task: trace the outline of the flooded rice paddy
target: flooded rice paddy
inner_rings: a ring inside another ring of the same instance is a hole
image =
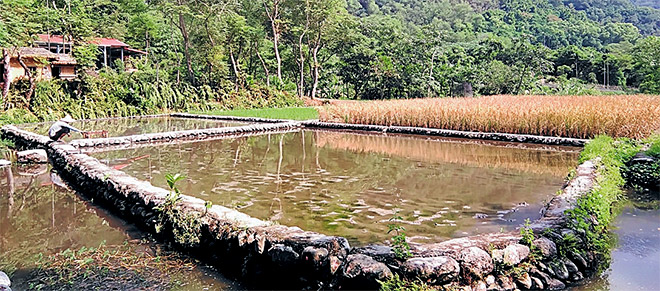
[[[424,243],[513,228],[523,223],[526,218],[534,219],[540,217],[539,209],[563,186],[565,176],[576,166],[579,148],[535,146],[517,144],[406,136],[370,135],[342,132],[301,130],[297,132],[133,149],[93,154],[100,160],[137,178],[150,181],[156,186],[167,187],[164,176],[168,173],[179,173],[188,177],[177,186],[183,193],[239,210],[255,217],[326,234],[344,236],[354,245],[388,241],[387,225],[395,214],[402,217],[401,223],[412,241]]]
[[[130,225],[83,200],[75,193],[66,189],[57,175],[51,171],[47,165],[28,167],[7,167],[0,169],[0,270],[10,275],[14,291],[29,289],[38,260],[66,250],[78,250],[83,247],[98,247],[102,244],[109,247],[118,246],[127,247],[137,254],[146,253],[153,255],[165,255],[167,251]],[[193,270],[166,275],[186,276],[179,279],[186,284],[181,289],[201,290],[205,288],[218,289],[233,289],[237,286],[214,271],[201,265],[196,265]]]
[[[163,132],[215,128],[247,125],[247,123],[200,119],[172,117],[168,116],[159,116],[157,117],[117,118],[109,119],[82,120],[70,123],[71,125],[83,131],[107,131],[107,137],[114,137]],[[42,123],[20,125],[21,128],[38,134],[45,135],[53,122],[46,122]],[[83,138],[82,134],[75,133],[64,139],[68,141]],[[91,137],[96,138],[102,137],[98,134]]]

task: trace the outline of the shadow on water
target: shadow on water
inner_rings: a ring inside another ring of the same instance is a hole
[[[647,191],[639,192],[629,191],[628,199],[623,206],[620,215],[616,218],[614,231],[617,241],[616,245],[611,254],[612,259],[610,267],[602,274],[583,285],[572,289],[578,291],[634,290],[659,290],[660,284],[660,193]]]
[[[40,257],[45,261],[51,256],[66,250],[78,250],[83,247],[94,248],[102,245],[112,248],[121,246],[129,253],[168,257],[171,252],[165,247],[154,242],[147,236],[131,225],[81,199],[76,193],[68,190],[55,173],[51,171],[49,165],[7,167],[0,169],[0,270],[9,274],[13,283],[11,287],[15,290],[27,290],[34,281],[36,264]],[[204,288],[223,289],[232,289],[241,288],[237,284],[224,278],[213,270],[200,264],[192,263],[192,270],[172,272],[163,276],[171,280],[179,280],[183,285],[181,289],[200,290]]]
[[[325,234],[344,236],[354,245],[388,241],[387,224],[397,210],[408,235],[414,242],[436,242],[451,238],[515,228],[527,218],[538,219],[541,205],[560,189],[568,172],[576,166],[578,153],[575,148],[524,146],[520,144],[495,142],[469,142],[465,140],[404,136],[369,135],[343,132],[302,130],[297,132],[141,148],[92,154],[112,167],[161,187],[167,187],[164,177],[168,173],[179,173],[188,177],[178,185],[183,193],[239,210],[254,217]]]

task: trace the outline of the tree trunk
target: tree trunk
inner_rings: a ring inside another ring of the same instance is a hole
[[[257,55],[260,60],[266,75],[266,83],[269,88],[270,86],[270,77],[268,68],[263,58],[257,48],[256,53]]]
[[[179,28],[182,34],[184,42],[184,53],[186,60],[188,78],[192,85],[195,83],[194,77],[190,52],[190,41],[186,26],[185,21],[183,14],[179,13],[178,18],[179,16]]]
[[[240,76],[239,70],[234,55],[233,50],[230,46],[229,50],[230,54],[230,58],[232,65],[233,70],[235,77],[235,90],[238,90],[241,77]]]
[[[3,49],[3,61],[4,73],[2,77],[2,79],[4,83],[4,85],[2,89],[2,100],[4,108],[5,109],[7,109],[7,97],[9,93],[11,79],[10,81],[10,65],[11,53],[9,49]]]
[[[279,17],[280,17],[279,5],[282,0],[274,0],[272,10],[269,9],[268,4],[264,0],[264,6],[269,19],[271,22],[271,27],[273,35],[273,41],[274,51],[277,63],[277,73],[278,79],[281,85],[283,83],[282,76],[282,61],[279,50],[279,41],[281,32],[280,29]]]
[[[318,53],[320,49],[320,44],[318,41],[317,44],[312,51],[313,65],[313,82],[311,94],[311,99],[315,99],[317,94],[319,79],[319,70],[320,66],[318,60]]]
[[[301,99],[304,95],[304,68],[305,60],[303,48],[303,41],[305,33],[306,32],[304,32],[300,34],[298,46],[299,46],[299,75],[298,90],[298,94]]]
[[[520,91],[522,87],[523,80],[527,70],[527,66],[525,65],[523,68],[523,70],[518,83],[516,90],[516,94],[520,94]]]
[[[34,76],[30,70],[24,62],[21,54],[19,49],[18,56],[18,61],[21,66],[24,70],[26,75],[28,78],[30,86],[26,95],[25,102],[26,108],[31,111],[30,104],[31,106],[31,100],[35,90],[36,86],[36,76]]]

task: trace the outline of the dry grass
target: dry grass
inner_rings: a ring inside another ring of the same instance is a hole
[[[324,121],[393,126],[407,126],[436,128],[467,131],[494,132],[580,138],[591,138],[602,133],[615,137],[642,138],[660,130],[660,96],[638,95],[610,96],[511,96],[507,95],[473,98],[419,99],[340,103],[320,108],[320,119]]]

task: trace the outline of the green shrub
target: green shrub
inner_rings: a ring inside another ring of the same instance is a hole
[[[82,73],[77,81],[48,80],[37,83],[34,96],[29,103],[20,96],[24,96],[25,86],[19,82],[13,88],[6,108],[24,108],[21,113],[7,116],[0,116],[0,122],[7,123],[32,122],[39,120],[54,120],[70,114],[77,119],[130,116],[175,111],[198,111],[259,108],[270,107],[289,107],[302,105],[302,101],[294,95],[265,87],[255,86],[235,91],[233,87],[211,87],[207,85],[196,87],[184,83],[179,85],[166,81],[154,70],[143,66],[142,70],[131,73],[118,73],[110,69],[104,69],[96,76]]]
[[[660,158],[660,134],[655,134],[647,139],[645,142],[649,144],[650,146],[648,150],[646,152],[648,155]]]
[[[580,157],[580,162],[591,160],[597,161],[598,173],[596,184],[591,192],[581,197],[578,201],[576,207],[568,212],[570,228],[577,230],[586,243],[587,249],[574,250],[579,252],[592,251],[608,263],[610,250],[613,242],[609,235],[609,227],[616,215],[613,210],[613,205],[624,197],[622,188],[625,183],[622,173],[622,169],[625,165],[641,148],[636,141],[624,138],[616,139],[606,136],[598,136],[586,145]],[[566,248],[560,244],[559,249]],[[598,223],[593,223],[594,219]]]

